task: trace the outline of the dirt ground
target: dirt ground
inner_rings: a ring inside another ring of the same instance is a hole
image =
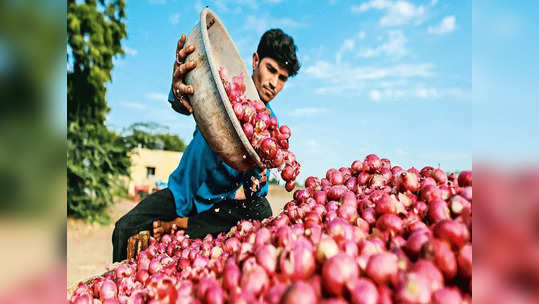
[[[135,206],[136,202],[131,200],[123,199],[116,202],[108,211],[113,220],[112,224],[104,226],[97,224],[89,224],[81,220],[68,218],[67,223],[67,287],[71,287],[74,284],[95,275],[104,273],[112,262],[112,247],[111,238],[114,226],[114,222]],[[281,187],[271,185],[269,191],[268,198],[274,215],[280,213],[286,203],[292,199],[292,194],[287,192]]]

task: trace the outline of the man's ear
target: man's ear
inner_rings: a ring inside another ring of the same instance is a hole
[[[256,51],[255,53],[253,53],[252,63],[252,67],[253,71],[255,70],[259,63],[259,57]]]

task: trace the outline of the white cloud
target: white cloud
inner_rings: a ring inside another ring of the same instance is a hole
[[[313,78],[329,80],[334,83],[347,82],[347,79],[351,81],[376,80],[392,77],[400,78],[421,77],[425,78],[434,76],[434,72],[432,71],[434,67],[432,63],[409,64],[401,64],[385,67],[375,67],[369,66],[365,67],[359,66],[352,66],[348,64],[338,65],[324,61],[317,61],[315,64],[306,68],[306,73]]]
[[[369,93],[370,96],[372,100],[377,101],[379,101],[381,99],[381,95],[380,91],[376,90],[371,90]]]
[[[179,13],[175,13],[170,16],[170,20],[171,24],[173,24],[174,25],[179,23],[180,18],[180,14]]]
[[[126,46],[123,47],[125,53],[128,55],[132,56],[136,56],[138,53],[139,52],[135,49],[130,48]]]
[[[421,24],[426,14],[426,8],[422,5],[417,6],[409,2],[402,0],[397,1],[381,0],[371,0],[363,3],[359,6],[355,5],[351,7],[351,11],[362,13],[372,9],[384,11],[385,13],[383,17],[379,20],[380,26],[397,26],[410,23],[414,23],[416,25]]]
[[[336,60],[337,64],[340,64],[342,59],[343,54],[348,51],[353,51],[355,44],[355,43],[353,39],[345,39],[343,43],[339,50],[337,52],[336,56]]]
[[[374,48],[365,48],[360,50],[357,56],[364,58],[368,58],[383,55],[394,57],[401,57],[408,53],[405,46],[407,42],[407,39],[403,33],[399,30],[395,30],[393,31],[389,31],[388,36],[388,40],[384,43]]]
[[[297,21],[291,18],[276,18],[265,14],[260,16],[252,15],[247,16],[243,29],[246,30],[253,30],[259,35],[263,34],[266,31],[271,28],[276,28],[274,27],[283,28],[286,33],[286,29],[295,28],[299,28],[307,26],[306,24]]]
[[[155,4],[159,4],[161,5],[166,4],[166,0],[148,0],[148,3],[152,5]]]
[[[435,98],[439,96],[437,89],[433,88],[419,88],[415,90],[415,96],[421,98],[426,99]]]
[[[431,0],[430,5],[431,6],[435,6],[438,2],[438,0]]]
[[[150,100],[163,101],[167,101],[168,99],[168,94],[158,93],[154,93],[153,92],[145,94],[145,97]]]
[[[121,105],[125,107],[130,108],[142,110],[146,109],[146,106],[143,104],[135,102],[125,101],[126,102],[121,102]]]
[[[327,108],[319,108],[312,107],[308,108],[297,108],[290,112],[289,115],[295,117],[310,117],[319,115],[327,112]]]
[[[438,25],[431,27],[428,28],[428,33],[430,34],[441,35],[453,32],[456,28],[456,20],[455,16],[446,16]]]
[[[360,31],[358,34],[359,39],[364,39],[366,37],[366,33],[364,31]]]

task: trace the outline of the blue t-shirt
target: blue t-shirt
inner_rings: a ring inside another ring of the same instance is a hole
[[[243,185],[246,197],[268,195],[268,182],[261,183],[258,191],[254,193],[250,190],[252,184],[251,177],[257,177],[263,171],[258,168],[247,171],[239,171],[228,166],[209,146],[197,126],[193,134],[193,138],[185,150],[178,166],[169,177],[168,186],[173,195],[178,216],[184,217],[203,212],[211,208],[216,204],[227,199],[234,199],[236,191]],[[185,115],[189,114],[186,108],[174,98],[171,89],[168,99],[174,110]],[[269,169],[266,174],[269,181]],[[273,113],[267,103],[268,109]]]

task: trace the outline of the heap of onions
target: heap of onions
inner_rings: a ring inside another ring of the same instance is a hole
[[[259,156],[263,164],[268,168],[278,168],[284,181],[286,190],[290,192],[295,188],[296,182],[296,178],[300,172],[300,166],[292,152],[288,150],[291,131],[289,127],[285,125],[279,126],[277,119],[271,115],[270,111],[261,100],[253,100],[246,97],[245,90],[246,90],[243,73],[233,77],[230,82],[226,68],[220,66],[219,74],[224,87],[233,110],[241,125],[244,133]]]
[[[134,259],[126,262],[109,272],[85,284],[81,283],[68,299],[69,303],[93,303],[93,298],[105,303],[373,303],[471,303],[472,277],[472,171],[448,175],[440,169],[426,167],[421,170],[392,166],[389,160],[370,154],[362,161],[356,160],[348,167],[328,170],[325,177],[307,177],[306,188],[294,192],[294,199],[285,205],[283,212],[263,221],[241,221],[228,232],[216,236],[208,235],[203,239],[191,239],[181,231],[163,236],[159,242],[152,238],[150,246]]]

